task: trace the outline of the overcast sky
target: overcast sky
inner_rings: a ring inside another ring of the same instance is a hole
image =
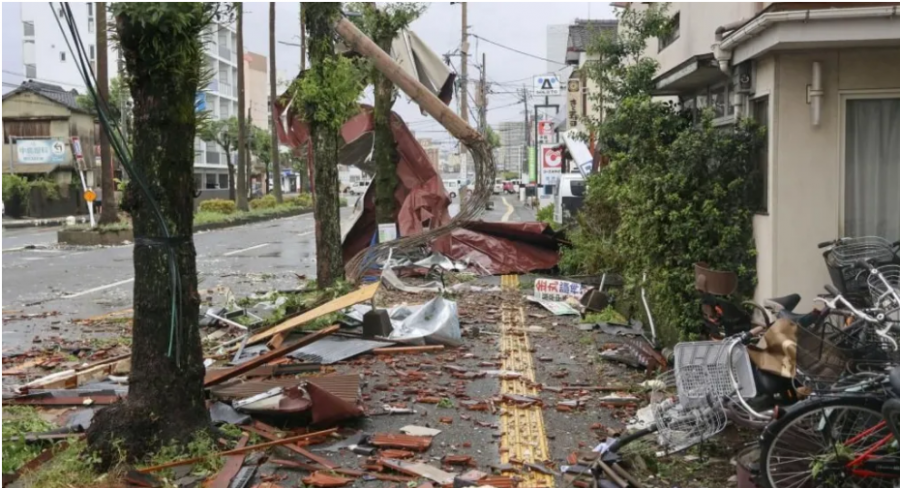
[[[469,32],[499,44],[540,57],[547,57],[547,25],[571,24],[577,19],[613,19],[613,12],[608,3],[556,2],[552,3],[496,2],[470,2],[468,6]],[[493,92],[515,92],[530,81],[531,76],[547,73],[547,62],[502,48],[471,37],[469,75],[471,80],[477,79],[479,72],[473,64],[481,64],[482,53],[486,54],[488,82],[494,82]],[[424,14],[412,24],[412,29],[439,55],[458,51],[461,39],[461,4],[429,3]],[[245,2],[245,49],[268,56],[268,2]],[[16,4],[3,2],[3,70],[21,70],[21,22]],[[417,106],[401,96],[394,108],[419,137],[430,137],[451,144],[450,136],[435,122],[422,115]],[[510,120],[523,120],[522,107],[517,93],[498,93],[489,97],[488,123],[492,124]],[[279,2],[276,6],[276,39],[288,42],[298,42],[299,26],[299,2]],[[278,43],[276,55],[278,71],[286,77],[294,77],[299,70],[299,48]],[[459,70],[460,56],[452,57],[453,66]],[[451,105],[455,110],[458,102],[454,100]]]
[[[609,3],[556,2],[552,3],[496,2],[476,3],[471,1],[468,6],[469,32],[499,44],[541,57],[546,57],[546,34],[548,25],[573,23],[575,19],[602,19],[615,18]],[[488,80],[501,83],[515,81],[512,85],[496,85],[493,91],[512,92],[531,82],[530,76],[547,72],[547,62],[510,51],[470,37],[470,55],[469,78],[473,79],[478,76],[478,70],[471,66],[475,59],[480,66],[482,53],[486,54]],[[412,29],[439,55],[456,51],[461,42],[461,6],[435,2],[429,3],[425,14],[412,24]],[[248,50],[268,55],[268,3],[244,3],[246,9],[245,46]],[[450,137],[436,122],[421,114],[417,106],[402,96],[395,105],[395,111],[407,122],[418,137],[431,137],[449,143]],[[489,98],[488,122],[492,124],[509,120],[523,120],[522,107],[517,94],[495,94]],[[277,3],[276,34],[278,40],[297,43],[299,31],[299,3]],[[279,44],[276,53],[277,70],[292,75],[299,71],[299,48]],[[455,67],[459,70],[460,60],[458,56],[451,59]],[[456,110],[456,99],[451,105]]]

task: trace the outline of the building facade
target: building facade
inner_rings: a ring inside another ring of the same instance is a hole
[[[525,126],[525,122],[509,121],[498,123],[495,129],[500,139],[501,144],[498,152],[497,171],[508,171],[521,173],[523,168],[526,163],[526,148],[527,140]]]
[[[440,146],[434,144],[432,139],[428,138],[421,138],[417,140],[427,154],[429,161],[438,173],[439,175],[441,172],[441,155]]]
[[[268,106],[269,100],[268,61],[267,56],[251,52],[245,52],[244,59],[246,109],[254,126],[269,131],[269,123],[270,111]]]
[[[669,9],[675,31],[667,38],[650,41],[645,52],[661,64],[656,79],[657,95],[675,97],[683,107],[713,110],[716,125],[727,126],[741,117],[751,117],[767,128],[767,141],[758,161],[765,180],[760,210],[754,218],[758,276],[757,299],[799,292],[807,308],[830,279],[817,244],[840,237],[876,235],[895,241],[900,239],[900,144],[900,17],[896,16],[897,4],[834,4],[746,3],[675,3]],[[646,4],[634,2],[626,8],[646,8]]]

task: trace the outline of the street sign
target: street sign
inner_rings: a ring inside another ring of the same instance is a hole
[[[90,202],[94,202],[96,199],[96,193],[91,189],[89,189],[84,192],[84,197],[85,201]]]
[[[527,155],[528,167],[529,183],[538,181],[537,180],[536,160],[535,155],[535,147],[529,145]]]
[[[533,93],[536,95],[543,95],[547,96],[552,95],[559,95],[561,92],[561,83],[559,78],[554,74],[547,74],[533,77]]]
[[[561,148],[557,145],[541,145],[541,183],[544,185],[557,185],[562,170],[562,162],[563,160]]]
[[[51,139],[19,139],[15,140],[17,158],[16,162],[23,164],[56,164],[63,163],[65,159],[66,146],[63,141]]]
[[[552,136],[553,132],[553,124],[551,120],[544,120],[539,122],[538,130],[540,136]]]

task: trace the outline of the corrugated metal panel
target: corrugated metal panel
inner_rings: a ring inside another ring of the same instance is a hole
[[[332,364],[358,355],[376,348],[384,347],[388,347],[394,344],[380,341],[352,338],[337,336],[330,336],[319,340],[292,353],[288,356],[307,362],[326,364]]]
[[[290,377],[253,380],[225,384],[212,387],[209,391],[216,397],[226,399],[245,398],[265,392],[277,387],[288,388],[296,386],[307,381],[316,385],[342,399],[353,404],[358,403],[360,396],[360,379],[358,375],[330,375],[304,378]]]

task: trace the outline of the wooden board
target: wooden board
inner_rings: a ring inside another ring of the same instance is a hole
[[[221,370],[223,372],[214,376],[208,375],[204,382],[204,387],[209,387],[223,382],[248,372],[272,361],[280,358],[306,345],[310,344],[339,330],[340,327],[335,325],[315,332],[304,337],[296,342],[278,349],[270,351],[232,368]]]
[[[342,310],[353,305],[370,300],[374,297],[379,287],[379,283],[376,283],[364,286],[355,291],[324,304],[299,316],[289,319],[274,327],[253,336],[248,340],[248,344],[254,344],[295,328],[325,315]]]
[[[101,361],[100,364],[90,366],[79,371],[71,370],[63,373],[50,375],[24,385],[21,389],[24,391],[37,388],[48,389],[74,389],[96,380],[104,379],[110,375],[129,374],[131,367],[130,353],[122,358],[117,358],[112,362]]]

